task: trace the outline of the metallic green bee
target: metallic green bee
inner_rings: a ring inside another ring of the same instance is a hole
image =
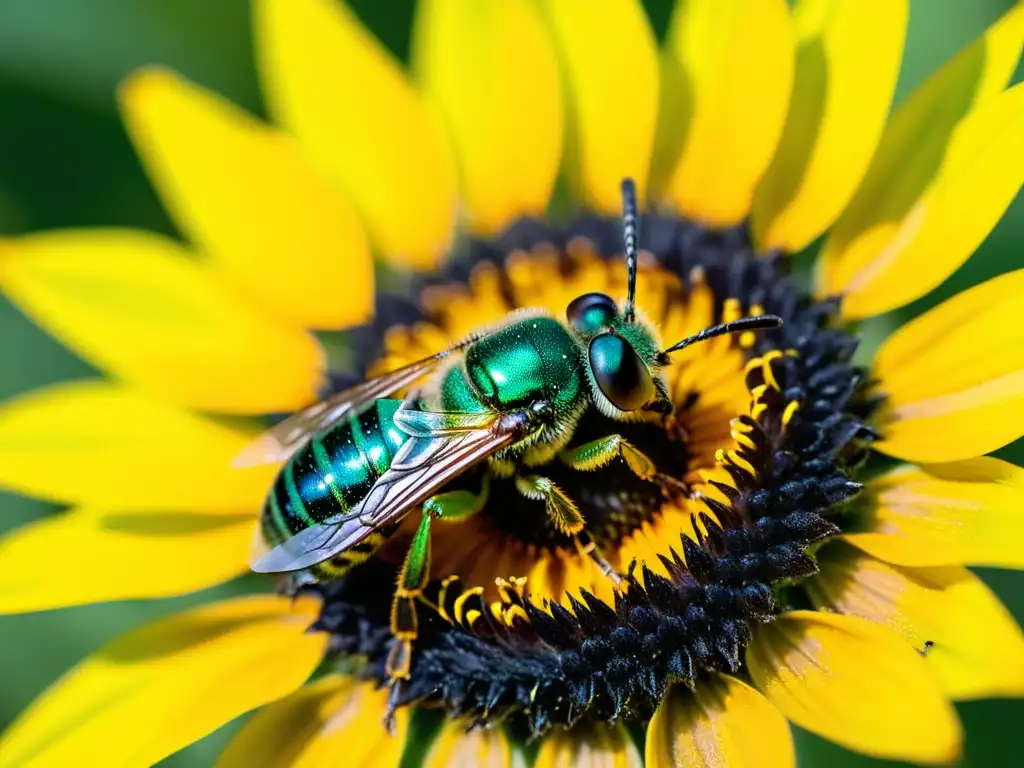
[[[287,459],[263,507],[260,531],[269,550],[251,565],[259,573],[301,572],[313,581],[335,577],[371,556],[408,513],[422,506],[422,517],[405,559],[394,598],[391,626],[395,638],[386,667],[393,682],[407,679],[417,627],[415,602],[429,581],[431,524],[434,519],[461,520],[481,510],[487,502],[487,480],[479,492],[441,489],[460,473],[485,460],[494,476],[511,477],[522,496],[542,502],[555,526],[573,539],[613,580],[619,578],[587,534],[585,517],[572,499],[543,474],[543,467],[556,460],[581,471],[595,471],[619,456],[641,478],[672,485],[676,481],[660,476],[651,460],[617,433],[576,446],[571,442],[580,416],[591,406],[614,420],[626,421],[643,412],[671,413],[672,407],[661,371],[676,350],[721,334],[778,327],[782,322],[775,316],[751,317],[712,327],[660,351],[654,331],[634,311],[637,256],[637,215],[633,182],[623,182],[625,252],[628,271],[627,296],[621,307],[608,295],[588,292],[569,303],[564,321],[537,310],[514,312],[498,327],[477,334],[440,353],[340,393],[280,423],[239,458],[242,464]],[[386,399],[389,394],[413,386],[404,400]]]

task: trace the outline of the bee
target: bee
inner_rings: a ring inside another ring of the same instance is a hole
[[[634,183],[627,178],[622,185],[627,294],[621,305],[603,292],[580,295],[568,305],[564,319],[536,309],[514,312],[496,327],[472,335],[444,351],[341,392],[285,420],[258,439],[239,459],[240,465],[286,460],[263,506],[260,527],[265,550],[252,564],[253,571],[264,573],[300,573],[312,581],[333,579],[372,556],[409,512],[423,510],[401,569],[391,611],[393,641],[385,667],[393,685],[408,678],[417,627],[416,608],[430,577],[430,527],[435,520],[462,521],[487,505],[487,472],[480,490],[444,490],[451,479],[485,461],[491,475],[514,479],[515,488],[526,498],[542,502],[554,526],[573,540],[614,581],[621,579],[586,531],[586,518],[575,502],[544,474],[544,467],[556,461],[580,471],[596,471],[619,457],[640,478],[668,485],[678,482],[660,475],[651,459],[618,433],[574,445],[574,432],[583,413],[592,407],[614,420],[627,421],[646,413],[670,414],[673,408],[662,371],[675,351],[722,334],[780,327],[780,318],[765,314],[711,327],[660,350],[655,331],[635,310],[638,225]],[[389,397],[408,387],[404,399]]]

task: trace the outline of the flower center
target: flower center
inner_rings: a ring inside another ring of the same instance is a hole
[[[873,407],[863,393],[863,375],[849,364],[856,340],[828,326],[836,305],[811,301],[786,277],[782,259],[755,257],[742,229],[714,234],[679,219],[647,217],[636,304],[669,343],[720,321],[768,311],[784,318],[781,331],[719,338],[686,349],[665,372],[674,413],[623,423],[590,409],[576,426],[573,443],[619,433],[653,461],[660,480],[642,480],[619,459],[595,472],[582,472],[552,463],[543,469],[578,505],[590,534],[626,582],[617,593],[610,579],[549,522],[544,505],[516,494],[513,482],[479,466],[456,481],[462,487],[477,488],[487,473],[491,490],[483,510],[462,523],[434,525],[431,583],[422,606],[412,668],[399,703],[425,701],[485,720],[519,712],[534,731],[587,719],[647,716],[673,679],[696,685],[707,670],[738,670],[752,623],[769,621],[787,598],[783,587],[817,570],[806,547],[838,531],[836,505],[858,491],[846,472],[873,435],[862,423]],[[520,222],[496,242],[472,242],[446,274],[423,281],[416,304],[381,301],[375,326],[359,340],[370,375],[425,357],[523,307],[541,307],[560,317],[573,297],[592,291],[625,295],[620,221],[592,218],[561,235],[536,222]],[[317,586],[325,601],[319,627],[331,631],[337,652],[364,656],[366,674],[385,682],[384,660],[390,643],[389,612],[397,570],[416,522],[410,519],[378,556],[337,581]]]
[[[735,448],[729,420],[748,409],[749,397],[742,373],[747,357],[742,348],[754,341],[752,335],[738,340],[718,339],[684,352],[665,373],[675,413],[628,422],[614,421],[593,408],[584,413],[573,434],[576,445],[618,433],[650,458],[662,477],[659,483],[641,479],[620,460],[593,472],[582,473],[554,460],[544,466],[544,474],[584,511],[587,532],[615,568],[623,572],[634,558],[655,559],[647,543],[693,528],[689,517],[707,508],[694,500],[718,493],[707,481],[729,479],[716,465],[716,450]],[[443,349],[469,333],[501,323],[514,310],[538,307],[563,318],[568,304],[580,294],[596,291],[621,298],[626,293],[626,273],[621,255],[622,227],[616,220],[591,219],[564,237],[533,222],[520,222],[498,244],[474,242],[454,269],[463,279],[436,277],[420,287],[418,321],[388,326],[379,341],[363,348],[380,350],[368,366],[372,373],[393,369]],[[491,476],[488,503],[478,515],[458,527],[436,526],[433,531],[433,575],[439,580],[455,573],[467,583],[482,586],[488,598],[497,599],[496,578],[527,576],[527,593],[535,598],[564,601],[569,589],[583,587],[611,601],[614,585],[591,559],[579,555],[572,539],[556,529],[542,502],[526,499],[515,489],[515,479]],[[703,263],[695,261],[685,272],[666,269],[659,253],[643,252],[636,297],[639,308],[665,341],[693,334],[722,318],[733,319],[758,306],[731,296],[718,297]],[[649,241],[670,241],[675,235],[685,246],[750,254],[744,240],[735,234],[715,235],[680,228],[678,219],[654,219],[644,230]],[[399,562],[415,531],[415,521],[410,519],[381,556]],[[461,477],[452,487],[478,490],[489,470],[482,467]],[[477,545],[467,549],[467,538]]]
[[[615,462],[599,471],[584,474],[556,462],[545,468],[545,474],[585,511],[587,530],[599,546],[613,558],[623,541],[646,525],[656,523],[664,504],[671,503],[671,491],[653,482],[641,479],[621,462]],[[517,547],[535,556],[563,556],[573,550],[572,540],[554,527],[542,503],[520,498],[511,479],[497,478],[492,481],[492,496],[481,514],[489,527],[504,540],[505,546]],[[582,443],[618,433],[642,450],[664,474],[681,479],[687,475],[689,454],[685,441],[668,426],[651,423],[621,424],[593,410],[583,417],[574,434],[575,441]]]

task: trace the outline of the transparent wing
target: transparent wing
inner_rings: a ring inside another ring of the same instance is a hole
[[[426,375],[453,352],[467,345],[478,337],[473,336],[439,353],[349,388],[290,416],[257,437],[239,453],[232,463],[233,467],[240,468],[286,460],[313,434],[331,427],[351,412],[358,411],[367,404],[389,395]]]
[[[303,530],[265,554],[252,564],[252,570],[263,573],[275,573],[299,570],[312,566],[354,546],[373,531],[399,519],[458,475],[514,441],[517,437],[511,433],[498,434],[488,429],[474,429],[432,437],[411,437],[395,457],[390,468],[377,481],[367,496],[355,509]]]
[[[404,405],[395,413],[394,422],[407,435],[423,438],[462,433],[473,430],[489,428],[496,418],[492,412],[469,413],[465,412],[445,412],[425,411],[409,408]]]

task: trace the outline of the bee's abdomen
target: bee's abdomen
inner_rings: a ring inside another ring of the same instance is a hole
[[[261,529],[267,545],[274,546],[311,526],[355,508],[366,496],[377,480],[389,467],[395,453],[407,438],[394,424],[393,416],[400,402],[395,400],[378,400],[374,405],[349,418],[322,434],[314,436],[283,466],[267,498],[262,512]],[[375,535],[367,538],[364,543],[373,545],[368,555],[361,552],[366,546],[358,546],[337,556],[343,558],[364,560],[382,543]]]
[[[393,525],[371,533],[351,548],[337,554],[327,560],[312,566],[309,570],[318,581],[324,581],[339,577],[355,566],[359,565],[373,556],[398,526]]]

